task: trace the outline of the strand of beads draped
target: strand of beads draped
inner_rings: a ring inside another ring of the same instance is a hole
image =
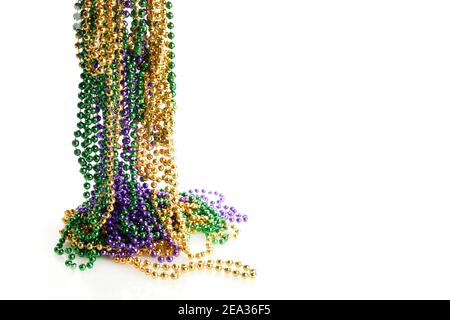
[[[247,221],[247,216],[241,214],[233,207],[225,204],[223,194],[198,188],[179,193],[174,148],[174,123],[176,87],[174,42],[172,2],[164,0],[78,0],[75,5],[75,23],[77,56],[82,70],[79,88],[78,121],[72,144],[85,182],[83,184],[85,201],[75,209],[66,210],[63,220],[65,225],[61,232],[61,237],[54,249],[57,254],[67,256],[65,263],[68,268],[83,270],[92,269],[98,257],[111,257],[115,262],[129,264],[155,278],[175,279],[187,271],[207,269],[228,273],[243,278],[256,277],[256,271],[238,261],[205,259],[216,245],[225,243],[239,234],[236,223]],[[192,253],[188,244],[189,234],[201,233],[206,236],[205,250]],[[186,263],[175,263],[175,259],[183,254],[190,260]]]

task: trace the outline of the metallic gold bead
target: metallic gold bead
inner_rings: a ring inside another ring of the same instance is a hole
[[[216,271],[220,272],[222,270],[222,266],[220,265],[216,265],[215,268]]]
[[[249,276],[249,274],[247,272],[243,272],[242,274],[241,272],[241,276],[243,279],[247,279]]]
[[[226,267],[222,270],[227,274],[228,274],[232,272],[232,269],[228,267]]]
[[[162,265],[162,269],[167,271],[168,270],[170,269],[170,265],[169,265],[165,263]]]
[[[250,270],[250,276],[251,278],[255,278],[256,276],[256,271],[257,270],[254,269]]]
[[[168,274],[164,272],[163,272],[159,275],[161,279],[167,279],[168,278]]]
[[[225,262],[227,266],[232,266],[233,265],[233,261],[232,260],[228,260]]]
[[[242,263],[238,261],[236,261],[235,264],[236,267],[239,268],[242,266]]]
[[[233,276],[237,276],[236,277],[240,275],[240,272],[237,270],[233,270],[232,272]]]

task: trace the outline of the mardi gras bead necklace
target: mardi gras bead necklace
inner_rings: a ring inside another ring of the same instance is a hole
[[[235,223],[247,221],[247,217],[224,203],[224,196],[217,192],[196,189],[180,193],[178,189],[173,138],[176,88],[174,68],[175,64],[172,2],[165,0],[78,0],[75,5],[75,23],[77,56],[82,68],[77,118],[79,119],[72,143],[84,180],[84,201],[78,208],[66,211],[63,219],[65,226],[61,231],[61,237],[54,249],[58,255],[67,255],[66,267],[83,271],[92,268],[98,257],[109,257],[119,263],[130,264],[154,278],[175,279],[185,272],[204,269],[222,272],[245,278],[254,278],[257,271],[238,261],[204,260],[212,252],[215,245],[222,244],[240,235]],[[206,238],[205,251],[193,253],[188,243],[189,234],[202,233]],[[187,263],[173,263],[182,254],[189,259]]]

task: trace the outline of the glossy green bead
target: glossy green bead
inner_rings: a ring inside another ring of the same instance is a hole
[[[81,157],[81,158],[78,159],[78,161],[81,166],[85,166],[87,163],[85,159]]]
[[[84,271],[86,269],[86,265],[84,264],[80,264],[79,267],[80,271]]]

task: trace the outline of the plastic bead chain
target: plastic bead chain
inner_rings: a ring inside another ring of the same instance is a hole
[[[229,260],[205,260],[213,251],[214,245],[226,243],[230,238],[237,238],[239,231],[234,223],[246,222],[249,218],[224,203],[224,196],[216,192],[196,189],[180,193],[178,188],[173,139],[176,87],[174,43],[172,3],[166,0],[78,0],[75,5],[75,23],[77,56],[82,68],[77,116],[79,120],[72,143],[84,180],[84,202],[76,208],[65,212],[63,220],[65,226],[61,231],[61,237],[54,249],[57,255],[67,255],[66,267],[83,271],[93,267],[98,257],[111,257],[115,262],[132,265],[153,278],[174,279],[187,272],[198,270],[213,270],[245,279],[256,277],[256,271],[240,262]],[[188,236],[194,233],[202,233],[206,236],[205,250],[193,253],[188,246]],[[172,263],[181,254],[189,259],[188,263]],[[74,260],[85,260],[77,264]]]

